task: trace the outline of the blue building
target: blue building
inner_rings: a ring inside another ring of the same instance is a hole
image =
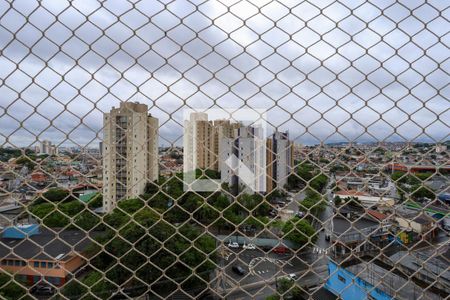
[[[19,225],[7,227],[2,230],[2,238],[21,239],[27,238],[40,233],[39,225],[37,224],[28,224],[24,225]]]
[[[333,262],[329,261],[328,266],[329,278],[326,283],[325,288],[337,296],[341,299],[346,300],[369,299],[385,300],[389,300],[394,298],[384,292],[376,288],[372,285],[345,269],[340,267]]]

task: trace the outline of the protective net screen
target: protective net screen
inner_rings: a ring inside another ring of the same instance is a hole
[[[107,1],[85,0],[0,0],[0,299],[449,299],[450,290],[449,249],[450,223],[450,137],[450,5],[449,1],[391,0],[252,1],[222,0],[121,0]]]

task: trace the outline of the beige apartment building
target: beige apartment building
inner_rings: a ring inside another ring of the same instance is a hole
[[[289,136],[288,132],[275,132],[272,136],[267,139],[266,148],[266,155],[267,161],[266,165],[267,183],[266,191],[268,193],[277,188],[284,188],[288,182],[288,178],[292,171],[294,164],[294,151],[293,142],[289,140]]]
[[[185,120],[184,125],[184,138],[183,136],[184,160],[183,169],[185,173],[193,171],[196,169],[207,169],[219,171],[219,161],[220,141],[225,137],[232,137],[235,128],[242,126],[238,123],[233,123],[228,120],[220,120],[208,121],[208,113],[194,112],[189,115],[189,120]]]
[[[104,114],[103,144],[103,207],[105,212],[110,212],[120,200],[135,197],[143,193],[146,183],[150,181],[154,181],[158,179],[158,130],[159,124],[158,120],[149,114],[147,105],[138,103],[122,102],[119,108],[113,107],[110,112]]]
[[[255,177],[255,190],[260,191],[270,192],[278,187],[282,188],[286,185],[294,163],[294,153],[293,144],[287,132],[276,132],[266,140],[262,135],[262,129],[245,126],[241,123],[228,120],[208,120],[208,114],[201,112],[192,112],[184,123],[184,135],[183,140],[184,154],[183,169],[186,174],[197,169],[208,169],[220,172],[221,181],[232,185],[239,184],[239,180],[225,162],[231,155],[236,155],[242,163],[248,167]],[[258,133],[255,139],[254,133]],[[258,145],[262,141],[263,145]]]

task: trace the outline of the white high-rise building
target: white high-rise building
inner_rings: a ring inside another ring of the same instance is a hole
[[[264,192],[266,189],[266,153],[265,140],[263,136],[263,129],[259,127],[241,127],[236,129],[233,137],[226,137],[222,138],[219,144],[221,181],[228,184],[235,189],[235,193],[239,189],[250,193],[257,192]]]
[[[41,142],[40,153],[42,154],[46,154],[51,155],[52,143],[50,141],[46,140],[45,140]]]
[[[108,113],[104,113],[103,146],[102,144],[103,162],[103,208],[105,212],[110,212],[120,200],[136,197],[143,193],[147,182],[158,180],[158,130],[159,124],[157,119],[148,114],[148,108],[146,104],[122,102],[119,108],[114,108]]]
[[[208,119],[208,115],[205,113],[191,113],[188,120],[184,120],[183,152],[183,169],[184,173],[193,172],[195,169],[203,167],[204,163],[204,153],[202,144],[205,143],[205,138],[207,129]]]

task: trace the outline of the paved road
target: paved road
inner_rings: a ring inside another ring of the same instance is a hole
[[[225,292],[230,294],[225,298],[230,299],[240,299],[251,298],[262,299],[274,293],[275,289],[275,279],[292,273],[298,274],[299,278],[298,283],[304,285],[315,285],[325,278],[327,270],[327,268],[315,269],[314,258],[310,253],[299,254],[301,255],[266,253],[260,250],[227,249],[227,253],[222,261],[224,273],[222,277],[223,281],[220,285],[219,291],[225,289]],[[245,271],[246,275],[239,275],[232,271],[232,267],[237,265],[241,266]],[[308,265],[314,265],[314,272],[311,272]],[[320,278],[314,273],[322,273]],[[217,281],[212,282],[214,287]]]
[[[264,279],[269,279],[277,275],[285,275],[297,272],[308,267],[303,261],[296,256],[285,254],[266,253],[260,250],[247,250],[239,249],[230,251],[226,257],[225,257],[223,262],[227,277],[233,281],[243,284],[255,282],[255,280]],[[245,271],[247,275],[241,276],[232,271],[232,266],[236,265],[241,266]]]
[[[239,285],[240,287],[233,289],[228,289],[226,292],[226,299],[264,299],[276,292],[276,287],[275,282],[277,277],[275,275],[274,277],[266,280],[262,280],[256,281],[252,283]],[[328,275],[326,267],[322,267],[314,270],[314,272],[310,270],[306,269],[295,273],[298,277],[296,284],[305,288],[315,286],[320,283],[323,282]]]
[[[259,250],[228,249],[228,254],[222,261],[225,271],[223,275],[224,282],[221,287],[226,289],[227,299],[246,299],[250,298],[259,299],[264,299],[275,292],[275,281],[277,277],[285,276],[292,273],[298,274],[299,278],[297,284],[304,286],[311,286],[321,284],[325,282],[328,275],[327,270],[327,266],[330,242],[325,239],[326,233],[333,231],[332,219],[333,213],[332,205],[333,197],[331,189],[333,182],[331,179],[326,188],[328,205],[320,217],[322,223],[325,230],[319,232],[319,237],[315,246],[311,248],[307,251],[297,256],[289,255],[280,255],[273,253],[265,253]],[[286,208],[298,213],[298,201],[305,199],[305,193],[291,194],[294,200],[287,204]],[[238,265],[244,268],[246,275],[240,276],[232,271],[233,265]]]

